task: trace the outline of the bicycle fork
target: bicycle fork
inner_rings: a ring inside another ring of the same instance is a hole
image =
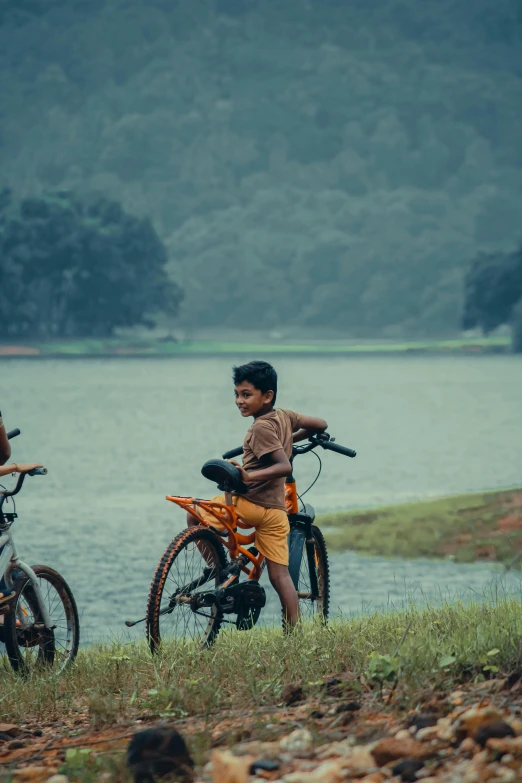
[[[19,570],[26,574],[30,582],[34,592],[44,626],[48,630],[54,630],[49,612],[43,598],[39,585],[37,576],[31,567],[19,559],[14,542],[8,530],[3,529],[0,539],[0,574],[4,575],[5,580],[7,587],[12,588],[13,584],[12,574],[14,570]],[[24,615],[18,618],[23,626],[26,619]]]
[[[316,566],[315,545],[315,541],[312,534],[312,520],[304,515],[295,515],[297,518],[293,520],[291,530],[289,536],[289,571],[296,590],[298,594],[299,599],[317,600],[319,596],[319,590]],[[310,583],[310,592],[298,591],[299,575],[302,561],[303,553],[306,553]]]

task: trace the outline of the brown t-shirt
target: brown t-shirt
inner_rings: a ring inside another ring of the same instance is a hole
[[[257,418],[247,432],[243,446],[243,467],[249,472],[265,468],[271,463],[266,456],[282,447],[289,458],[292,452],[293,433],[301,427],[301,418],[299,414],[288,410],[280,409],[275,409],[269,413]],[[285,477],[249,485],[249,491],[243,496],[254,503],[267,508],[273,508],[286,510],[285,501]]]

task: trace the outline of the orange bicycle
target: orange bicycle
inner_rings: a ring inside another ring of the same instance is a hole
[[[265,589],[258,583],[266,561],[253,545],[256,532],[246,535],[238,531],[252,527],[240,520],[233,502],[233,493],[242,494],[246,489],[239,471],[227,460],[242,453],[241,447],[225,453],[222,460],[210,460],[202,467],[202,474],[216,483],[225,496],[225,504],[190,497],[166,496],[169,500],[191,514],[199,523],[198,527],[186,528],[171,541],[157,566],[150,589],[146,617],[136,622],[127,621],[128,627],[144,621],[151,651],[156,652],[163,637],[189,637],[205,647],[213,643],[223,623],[235,625],[239,630],[247,630],[255,625],[266,602]],[[312,506],[303,504],[300,512],[295,478],[291,473],[286,480],[286,504],[290,526],[289,541],[289,570],[299,597],[302,620],[318,617],[325,623],[329,607],[329,572],[327,551],[323,535],[314,522],[315,512]],[[326,434],[311,437],[306,444],[294,446],[291,461],[297,456],[322,448],[354,458],[357,453],[336,443]],[[210,524],[198,513],[201,508],[220,523],[221,529]],[[321,471],[321,460],[316,452],[320,467],[317,476],[306,492],[316,483]],[[247,579],[240,580],[243,573]]]

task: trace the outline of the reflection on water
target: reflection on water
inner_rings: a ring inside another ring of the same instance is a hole
[[[241,442],[246,424],[234,408],[230,377],[230,358],[228,359],[5,361],[0,364],[2,383],[1,408],[8,427],[20,426],[24,435],[13,443],[15,461],[40,460],[50,469],[47,477],[29,479],[18,501],[19,518],[14,532],[22,557],[32,563],[44,562],[62,571],[73,587],[82,613],[84,640],[123,632],[122,620],[143,615],[152,572],[167,542],[184,526],[183,514],[164,499],[166,494],[212,495],[215,489],[199,473],[204,461]],[[384,503],[520,484],[522,457],[520,413],[522,363],[518,357],[441,358],[276,358],[280,379],[279,405],[326,418],[337,441],[358,450],[355,461],[330,453],[323,456],[323,476],[307,498],[320,511]],[[404,599],[406,585],[432,596],[446,586],[454,593],[470,586],[479,593],[496,572],[488,566],[458,566],[450,562],[393,562],[346,553],[332,556],[333,604],[347,613]],[[295,466],[301,489],[315,476],[316,458],[306,455]],[[518,577],[509,573],[508,586],[518,589]],[[271,613],[278,623],[278,607],[270,600]]]

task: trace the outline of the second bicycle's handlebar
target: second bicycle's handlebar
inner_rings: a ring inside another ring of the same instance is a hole
[[[21,432],[19,428],[16,428],[7,433],[7,439],[9,440],[21,434]]]
[[[20,473],[14,490],[8,491],[9,490],[4,490],[0,492],[0,506],[6,498],[14,496],[18,494],[21,490],[26,476],[47,475],[47,469],[42,467],[43,468],[35,468],[30,471]]]
[[[349,448],[336,443],[331,439],[320,436],[311,436],[307,443],[301,446],[293,446],[293,456],[306,453],[312,450],[318,445],[327,450],[330,450],[351,458],[356,457],[356,452]],[[243,447],[238,447],[223,454],[223,459],[231,459],[243,453]]]

